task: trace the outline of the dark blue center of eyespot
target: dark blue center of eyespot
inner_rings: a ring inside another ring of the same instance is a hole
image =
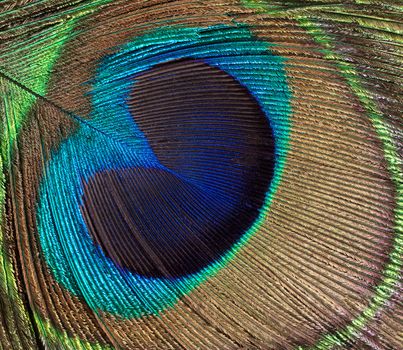
[[[137,274],[149,277],[177,277],[196,272],[214,261],[229,249],[250,226],[256,218],[263,203],[271,180],[274,162],[274,143],[271,129],[267,119],[256,101],[243,86],[222,70],[193,59],[182,59],[161,64],[136,76],[136,84],[128,102],[134,120],[147,140],[162,167],[140,167],[102,171],[92,176],[84,186],[82,212],[91,236],[101,247],[106,255],[119,265]]]

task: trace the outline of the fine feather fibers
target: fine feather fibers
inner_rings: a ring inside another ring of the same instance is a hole
[[[373,349],[398,350],[403,348],[403,315],[401,291],[403,214],[402,32],[403,8],[399,1],[351,0],[341,1],[195,0],[4,0],[0,5],[0,350],[61,349],[229,349]]]

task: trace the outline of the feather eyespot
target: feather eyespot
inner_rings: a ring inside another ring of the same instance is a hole
[[[0,10],[0,349],[195,349],[296,349],[400,349],[402,341],[398,316],[401,312],[402,228],[402,104],[401,63],[399,59],[401,11],[394,1],[329,1],[225,1],[29,0],[20,2],[3,1]]]

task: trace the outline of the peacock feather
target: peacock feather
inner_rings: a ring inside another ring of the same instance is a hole
[[[403,228],[403,124],[402,120],[403,6],[399,0],[374,0],[281,0],[2,0],[0,10],[0,350],[21,349],[151,349],[295,349],[395,349],[403,349],[403,315],[401,287]]]

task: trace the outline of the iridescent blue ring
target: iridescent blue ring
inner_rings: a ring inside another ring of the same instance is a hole
[[[92,109],[90,122],[80,124],[76,132],[63,141],[47,162],[41,183],[37,214],[39,236],[44,257],[56,280],[73,294],[83,297],[91,309],[104,311],[127,318],[155,315],[175,304],[180,297],[188,293],[224,268],[228,263],[258,230],[268,212],[275,193],[280,183],[287,154],[290,125],[289,116],[289,92],[283,58],[272,54],[269,43],[256,39],[247,26],[217,26],[205,28],[193,28],[176,26],[158,29],[136,38],[122,46],[101,61],[91,84]],[[274,175],[263,206],[257,219],[234,246],[217,260],[197,273],[178,278],[145,278],[117,266],[92,240],[84,221],[80,208],[84,182],[97,172],[110,169],[120,169],[141,166],[156,166],[157,160],[144,136],[130,114],[127,104],[130,92],[136,84],[135,75],[159,64],[181,58],[199,59],[228,73],[253,95],[270,122],[275,137],[276,157]]]

